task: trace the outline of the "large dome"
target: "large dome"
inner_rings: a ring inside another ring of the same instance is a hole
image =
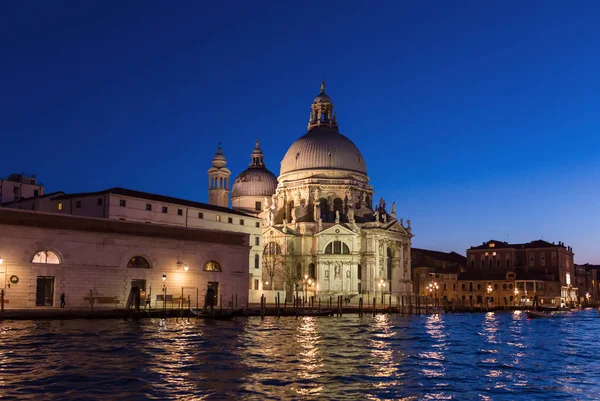
[[[281,163],[280,175],[298,170],[317,169],[327,169],[348,170],[357,172],[367,175],[366,165],[360,152],[354,143],[349,139],[338,132],[337,127],[318,126],[309,130],[308,133],[301,137],[292,144],[285,155]]]
[[[232,189],[232,197],[245,196],[271,196],[275,193],[277,185],[277,179],[275,175],[265,168],[250,167],[239,175],[234,181]]]

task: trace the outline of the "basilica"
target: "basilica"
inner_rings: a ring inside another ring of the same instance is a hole
[[[307,133],[293,142],[282,159],[278,178],[267,169],[258,139],[252,152],[250,166],[235,179],[231,188],[231,207],[235,210],[261,218],[261,248],[254,247],[249,259],[255,261],[253,270],[251,262],[251,291],[281,291],[287,296],[299,291],[308,296],[345,295],[348,299],[358,294],[388,294],[396,297],[412,294],[410,249],[412,235],[410,220],[398,219],[395,202],[389,207],[383,199],[373,201],[374,189],[369,184],[366,163],[356,145],[339,131],[334,106],[322,83],[320,92],[312,103]],[[230,172],[227,168],[225,157],[220,147],[209,170],[209,203],[228,208]]]

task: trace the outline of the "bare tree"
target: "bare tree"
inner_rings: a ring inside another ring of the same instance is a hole
[[[292,241],[288,241],[286,248],[285,257],[282,265],[278,272],[287,294],[293,294],[297,284],[302,280],[302,256],[295,253],[294,245]]]
[[[275,278],[280,276],[279,272],[282,268],[285,263],[285,257],[282,253],[280,245],[275,242],[270,242],[265,245],[263,255],[263,275],[266,275],[269,289],[275,289]]]

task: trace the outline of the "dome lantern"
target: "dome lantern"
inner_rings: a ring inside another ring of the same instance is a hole
[[[325,81],[322,81],[320,93],[315,98],[313,102],[309,120],[308,129],[311,130],[312,128],[325,126],[332,128],[337,128],[337,124],[336,117],[333,113],[333,105],[329,96],[325,92]]]

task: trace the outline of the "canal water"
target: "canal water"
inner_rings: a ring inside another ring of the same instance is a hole
[[[304,399],[327,400],[395,399],[410,400],[434,399],[477,400],[597,400],[600,396],[600,319],[596,311],[587,310],[555,318],[531,320],[519,312],[417,316],[365,316],[280,318],[243,318],[236,321],[162,320],[125,321],[121,320],[9,321],[0,322],[0,399],[63,400],[207,399],[222,400]]]

